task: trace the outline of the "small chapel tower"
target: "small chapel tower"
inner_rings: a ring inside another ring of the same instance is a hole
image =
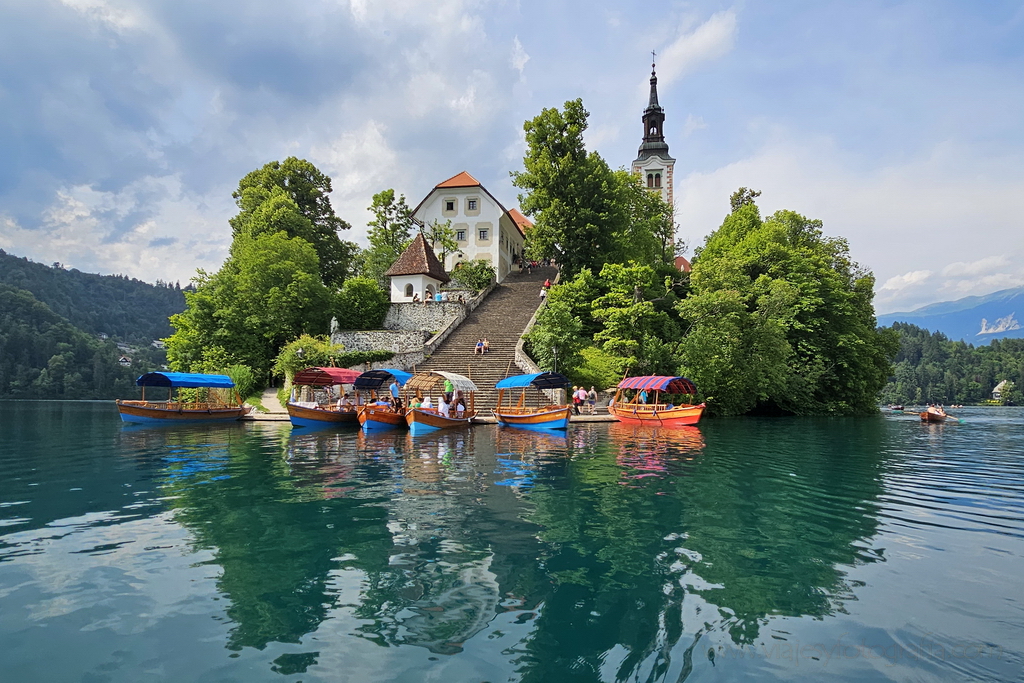
[[[632,162],[632,172],[640,175],[649,189],[659,191],[663,199],[674,207],[673,181],[674,159],[669,154],[669,147],[665,141],[663,128],[665,117],[664,110],[658,102],[657,81],[654,62],[652,65],[652,72],[650,80],[650,92],[649,103],[643,114],[644,135],[639,150],[637,159]]]

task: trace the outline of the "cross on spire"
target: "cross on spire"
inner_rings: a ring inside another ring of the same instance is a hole
[[[653,49],[651,53],[652,55],[652,71],[654,70],[656,62],[656,53]]]

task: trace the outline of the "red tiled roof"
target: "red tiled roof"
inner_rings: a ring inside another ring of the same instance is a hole
[[[420,274],[427,275],[444,283],[448,282],[450,278],[440,263],[433,250],[427,244],[421,233],[417,233],[413,241],[390,268],[386,271],[385,276],[415,275]]]
[[[691,271],[691,265],[689,261],[685,258],[681,256],[677,256],[675,259],[675,266],[680,272],[687,273]]]
[[[481,183],[468,173],[464,171],[438,184],[435,188],[448,188],[471,187],[481,186]]]
[[[527,218],[516,208],[508,209],[508,213],[519,228],[525,233],[525,231],[533,227],[533,223]]]

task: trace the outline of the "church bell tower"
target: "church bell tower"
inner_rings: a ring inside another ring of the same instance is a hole
[[[652,65],[649,103],[642,116],[644,131],[643,140],[638,152],[638,157],[632,163],[632,172],[639,175],[651,191],[658,191],[666,202],[674,206],[673,182],[674,160],[669,154],[669,148],[664,136],[665,112],[658,102],[657,79],[654,62]]]

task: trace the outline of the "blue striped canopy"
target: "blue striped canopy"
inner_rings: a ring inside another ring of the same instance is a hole
[[[564,375],[554,372],[545,372],[533,374],[521,375],[505,378],[496,383],[496,388],[500,389],[526,387],[531,385],[539,389],[563,388],[569,386],[569,380]]]
[[[692,381],[684,377],[648,376],[625,378],[617,387],[623,389],[652,390],[657,390],[675,394],[697,394],[697,389]]]
[[[226,375],[204,374],[199,373],[149,372],[137,378],[136,385],[141,386],[148,386],[194,388],[202,387],[219,388],[233,388],[236,384]]]
[[[407,381],[412,377],[412,373],[407,372],[395,369],[379,369],[377,370],[372,370],[362,373],[354,382],[354,389],[359,390],[377,390],[386,383],[390,383],[392,377],[400,386],[404,386]]]

